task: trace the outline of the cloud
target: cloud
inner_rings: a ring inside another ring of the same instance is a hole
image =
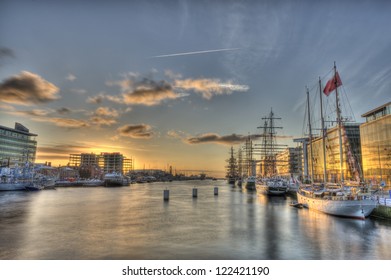
[[[67,108],[63,107],[58,109],[55,111],[59,114],[64,115],[62,114],[67,114],[71,113],[71,110]]]
[[[104,99],[105,99],[104,95],[96,95],[98,96],[88,97],[86,101],[87,103],[96,104],[101,104]]]
[[[117,110],[108,108],[109,107],[100,107],[95,110],[95,111],[90,119],[90,122],[96,125],[105,125],[109,126],[113,124],[118,123],[117,122],[116,118],[119,116],[119,112]]]
[[[12,106],[7,104],[0,104],[0,109],[3,109],[9,111],[13,111],[16,109]]]
[[[172,81],[163,80],[157,81],[150,78],[140,78],[140,75],[136,73],[130,73],[126,74],[124,79],[119,81],[107,81],[106,86],[118,86],[121,90],[121,94],[116,96],[114,95],[99,94],[98,96],[88,98],[86,102],[100,104],[103,100],[107,100],[121,104],[136,105],[153,106],[158,105],[167,100],[173,100],[190,95],[183,91],[191,91],[202,95],[202,97],[209,100],[215,95],[230,94],[234,92],[244,92],[249,90],[249,86],[245,85],[236,84],[229,80],[225,82],[223,82],[218,79],[180,79],[182,76],[167,69],[164,74]]]
[[[221,136],[219,134],[213,133],[206,133],[198,136],[192,137],[191,137],[184,139],[184,142],[190,144],[194,144],[213,143],[225,145],[235,145],[243,143],[248,137],[249,136],[245,136],[236,134]]]
[[[54,123],[57,126],[67,128],[79,128],[88,127],[89,125],[86,121],[82,120],[66,118],[47,118],[39,120],[41,121]]]
[[[178,93],[174,92],[171,85],[165,81],[161,81],[157,82],[146,78],[136,84],[134,90],[123,93],[124,101],[127,104],[133,104],[151,106],[157,105],[167,99],[176,99],[182,97],[182,95]]]
[[[151,138],[154,134],[152,130],[151,131],[151,126],[144,124],[128,124],[130,125],[125,125],[117,129],[117,132],[122,136],[139,139],[147,139]]]
[[[90,118],[90,122],[95,125],[104,125],[109,126],[114,124],[118,122],[115,119],[111,118],[106,118],[98,116],[93,116]]]
[[[77,94],[82,95],[88,92],[86,91],[88,90],[77,88],[73,88],[71,89],[70,90],[70,91]]]
[[[177,139],[182,139],[182,140],[189,136],[188,134],[182,131],[177,131],[171,130],[167,132],[167,136],[170,138]]]
[[[74,75],[70,73],[69,75],[68,73],[68,77],[67,75],[66,80],[71,81],[71,82],[77,79],[78,78]]]
[[[180,79],[182,78],[182,75],[178,73],[174,73],[173,71],[168,69],[169,70],[165,70],[164,73],[165,76],[173,80]]]
[[[173,86],[180,89],[185,90],[189,90],[193,91],[202,95],[202,97],[209,100],[215,95],[219,95],[230,94],[235,91],[244,92],[249,90],[249,87],[246,85],[241,85],[235,84],[230,81],[223,83],[218,79],[186,79],[184,80],[175,80]]]
[[[60,90],[55,85],[45,80],[40,76],[27,71],[23,71],[19,74],[8,78],[1,83],[0,84],[0,101],[8,103],[23,105],[38,104],[49,102],[58,99],[57,92]]]
[[[14,58],[15,56],[13,50],[10,49],[5,47],[0,47],[0,59],[4,57],[10,57]]]
[[[60,144],[62,145],[50,145],[46,146],[40,145],[38,146],[37,151],[38,153],[57,154],[68,154],[68,158],[69,158],[69,154],[78,152],[82,152],[91,147],[88,147],[90,146],[84,145],[86,146],[78,145]]]
[[[124,101],[122,96],[114,96],[101,93],[102,94],[100,94],[96,96],[90,97],[87,98],[86,102],[92,104],[100,104],[105,100],[120,104],[124,104]]]
[[[95,115],[100,116],[117,117],[119,116],[119,114],[117,110],[108,108],[109,107],[100,107],[96,109],[94,113]]]
[[[48,110],[38,109],[32,109],[34,110],[23,111],[19,111],[9,112],[10,114],[15,115],[27,116],[34,117],[44,117],[51,113],[52,112]]]

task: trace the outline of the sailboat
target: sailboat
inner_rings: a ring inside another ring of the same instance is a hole
[[[321,116],[322,122],[322,134],[324,161],[324,181],[319,184],[315,184],[313,180],[314,175],[313,166],[312,136],[310,107],[308,88],[307,91],[307,105],[308,113],[309,139],[311,163],[311,183],[306,185],[301,185],[297,191],[297,197],[298,203],[302,204],[304,207],[332,215],[360,219],[366,219],[377,206],[377,201],[371,198],[367,188],[363,185],[349,186],[344,181],[343,165],[342,134],[343,126],[341,116],[338,93],[338,87],[343,84],[336,69],[336,65],[334,63],[334,72],[333,76],[327,83],[323,92],[328,96],[331,92],[335,91],[336,97],[337,118],[339,145],[340,165],[340,174],[341,180],[339,183],[333,184],[326,182],[327,178],[326,169],[325,153],[326,153],[325,147],[323,121],[323,116]],[[319,87],[321,99],[322,100],[321,86]]]
[[[263,167],[263,174],[265,177],[258,181],[256,187],[258,192],[269,195],[283,195],[287,193],[289,189],[288,180],[287,180],[277,175],[277,153],[281,151],[286,145],[277,144],[276,137],[276,129],[282,129],[282,127],[278,127],[274,125],[275,120],[278,120],[282,118],[275,117],[272,108],[268,116],[262,118],[264,121],[264,125],[257,128],[263,128],[263,138],[260,150],[261,158],[261,163]]]
[[[254,158],[253,157],[253,144],[250,136],[248,136],[245,143],[244,149],[245,153],[245,157],[244,162],[245,163],[244,168],[245,168],[243,182],[246,189],[250,191],[256,190],[256,162]]]
[[[230,152],[230,157],[227,161],[228,165],[226,166],[227,170],[227,172],[226,177],[229,184],[234,185],[235,185],[235,182],[238,176],[237,171],[238,168],[236,159],[234,156],[234,152],[233,147],[231,147]]]

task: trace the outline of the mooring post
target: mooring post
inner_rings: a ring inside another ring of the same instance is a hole
[[[214,187],[214,195],[218,195],[218,187]]]
[[[169,199],[169,190],[167,189],[165,191],[164,189],[163,195],[164,197],[164,201],[168,201]]]
[[[196,198],[197,196],[197,188],[193,188],[192,194],[193,198]]]

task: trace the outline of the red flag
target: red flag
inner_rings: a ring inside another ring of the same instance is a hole
[[[339,76],[338,72],[336,72],[334,77],[332,78],[327,82],[325,87],[323,91],[326,96],[330,96],[328,95],[338,87],[342,85],[342,82]]]

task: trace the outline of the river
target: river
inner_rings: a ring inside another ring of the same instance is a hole
[[[363,221],[335,217],[304,209],[298,209],[288,206],[293,197],[272,197],[232,187],[222,181],[204,181],[134,184],[128,187],[111,188],[97,187],[84,188],[78,187],[66,187],[36,192],[0,192],[0,259],[7,260],[21,259],[26,260],[82,260],[86,259],[97,260],[147,259],[168,260],[260,259],[269,260],[391,260],[391,222],[369,218]],[[169,201],[163,201],[163,192],[166,188],[171,192]],[[192,187],[198,188],[198,198],[192,198]],[[215,197],[213,190],[217,186],[220,192]]]

